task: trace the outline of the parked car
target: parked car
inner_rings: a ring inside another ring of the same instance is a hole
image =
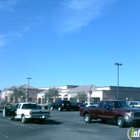
[[[90,107],[98,107],[99,103],[94,103],[89,106]]]
[[[126,123],[130,124],[135,123],[140,126],[140,109],[136,108],[133,108],[127,105],[126,101],[101,101],[98,106],[99,107],[94,108],[90,107],[80,107],[80,116],[83,116],[86,123],[90,123],[92,119],[98,120],[96,119],[101,119],[101,122],[104,123],[108,120],[111,120],[116,122],[119,127],[124,127]]]
[[[91,106],[95,103],[93,102],[87,102],[82,104],[85,105],[87,107]]]
[[[127,101],[127,104],[132,107],[140,108],[140,101]]]
[[[51,104],[50,106],[50,110],[58,109],[56,110],[61,111],[64,109],[67,109],[65,110],[70,111],[71,109],[71,102],[69,101],[64,100],[60,100],[58,101],[57,101]]]
[[[19,103],[15,106],[13,110],[9,111],[11,112],[10,115],[9,119],[12,120],[17,119],[21,120],[22,123],[26,123],[29,120],[38,120],[42,123],[44,123],[50,116],[50,112],[49,110],[41,109],[41,106],[35,103],[29,102],[24,102],[22,103],[23,102]]]
[[[79,107],[84,103],[78,102],[72,102],[71,105],[71,109],[77,111],[81,108]]]

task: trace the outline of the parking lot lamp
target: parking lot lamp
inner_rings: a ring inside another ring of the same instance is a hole
[[[28,87],[27,91],[26,102],[28,101],[29,89],[30,80],[33,78],[27,77],[28,83]]]
[[[118,99],[119,94],[119,66],[123,66],[122,65],[121,63],[115,63],[116,66],[117,64],[117,101],[119,98]]]

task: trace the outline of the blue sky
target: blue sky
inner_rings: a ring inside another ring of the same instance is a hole
[[[41,87],[65,85],[82,85],[93,84],[97,86],[102,86],[117,85],[117,66],[113,63],[123,63],[120,67],[120,81],[119,79],[120,86],[131,86],[140,87],[140,7],[140,0],[64,0],[0,0],[0,60],[1,68],[0,77],[1,81],[0,88],[2,90],[7,87],[10,87],[15,85],[19,86],[28,83],[27,78],[31,76],[30,85],[36,87]]]

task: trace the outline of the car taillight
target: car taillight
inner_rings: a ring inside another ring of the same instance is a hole
[[[62,103],[62,106],[64,106],[64,103]]]

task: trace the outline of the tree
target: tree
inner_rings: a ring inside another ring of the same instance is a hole
[[[54,88],[52,88],[53,96],[54,96],[54,100],[56,100],[56,98],[59,94],[57,93],[59,93],[58,89]]]
[[[0,104],[1,106],[2,104],[2,106],[6,104],[10,104],[8,101],[4,100],[2,100]]]
[[[13,92],[10,97],[12,101],[14,98],[15,102],[18,102],[18,99],[23,99],[21,98],[25,99],[25,96],[26,90],[22,88],[15,88],[14,87]]]
[[[54,97],[54,102],[56,98],[57,97],[59,92],[58,89],[54,88],[51,88],[49,89],[48,90],[45,94],[45,99],[48,99],[48,102],[50,102],[51,98]]]
[[[48,92],[45,92],[45,101],[48,102],[46,101],[50,102],[51,101],[52,93],[50,91],[46,91]]]
[[[13,95],[12,93],[9,97],[9,101],[12,102],[13,100]]]
[[[80,101],[78,102],[85,102],[87,99],[87,94],[84,92],[78,92],[76,96],[76,99]]]

